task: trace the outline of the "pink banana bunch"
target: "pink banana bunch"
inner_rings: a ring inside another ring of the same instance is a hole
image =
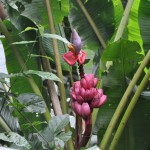
[[[89,74],[87,75],[79,81],[74,82],[73,87],[72,86],[70,91],[71,95],[71,106],[75,113],[80,116],[84,118],[88,118],[87,117],[92,114],[93,108],[99,108],[106,102],[107,96],[103,94],[103,90],[102,89],[98,89],[96,88],[98,81],[98,79],[93,77],[95,76],[93,74]]]

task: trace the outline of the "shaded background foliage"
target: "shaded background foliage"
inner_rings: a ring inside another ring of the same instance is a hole
[[[139,65],[138,62],[142,61],[143,57],[148,51],[150,47],[149,44],[150,28],[149,24],[150,20],[150,2],[147,0],[143,1],[137,0],[133,3],[126,28],[122,37],[119,41],[114,42],[114,38],[115,36],[126,5],[126,1],[112,0],[107,1],[105,0],[81,0],[81,5],[79,5],[78,0],[62,0],[64,1],[51,0],[52,13],[56,31],[57,34],[65,38],[65,33],[69,38],[70,28],[76,28],[82,39],[83,47],[87,54],[88,62],[85,66],[85,72],[88,73],[92,71],[100,79],[104,92],[108,97],[107,103],[99,110],[97,116],[94,116],[96,121],[92,132],[98,136],[98,144],[100,143],[106,130],[112,116],[122,96],[128,85],[127,78],[131,80]],[[15,0],[5,0],[4,4],[7,10],[8,17],[4,22],[7,27],[10,31],[9,33],[14,42],[23,41],[35,41],[35,43],[28,43],[24,45],[15,45],[16,50],[20,52],[21,58],[25,61],[29,70],[41,70],[41,61],[39,57],[30,57],[30,54],[35,54],[40,55],[39,32],[33,29],[32,29],[21,34],[18,34],[28,27],[39,29],[40,28],[42,33],[50,33],[48,22],[48,18],[45,3],[41,0],[25,0],[21,1]],[[149,94],[140,97],[123,133],[119,143],[116,149],[121,150],[132,149],[141,150],[141,149],[145,150],[149,149],[150,145],[149,138],[150,140],[150,126],[149,128],[150,118],[149,109],[150,105],[149,101],[150,97],[148,85],[145,89]],[[7,68],[9,73],[16,73],[20,72],[22,68],[16,59],[11,49],[4,37],[2,40],[5,50],[5,54],[7,61]],[[17,95],[24,93],[32,93],[33,90],[27,80],[27,78],[19,78],[11,78],[11,82],[13,85],[11,88],[11,92]],[[42,45],[47,56],[54,60],[54,56],[52,42],[51,38],[42,37]],[[35,117],[35,111],[32,115],[23,112],[27,118],[30,116],[30,120],[40,132],[46,125],[42,123],[43,119],[42,114],[38,114],[38,117]],[[70,79],[69,75],[70,69],[61,57],[60,59],[65,80],[66,93],[69,93],[70,83]],[[50,99],[42,79],[34,75],[33,77],[37,85],[42,92],[44,99]],[[59,52],[60,56],[68,50],[67,45],[60,41],[58,41]],[[55,138],[43,133],[48,130],[48,125],[41,134],[55,143]],[[26,121],[20,114],[16,112],[22,128]],[[41,138],[36,137],[36,142],[31,144],[41,148]],[[99,33],[107,46],[103,46],[97,35]],[[6,113],[0,113],[6,117],[11,118],[11,114],[8,109]],[[56,73],[55,65],[55,61],[50,61],[52,64],[53,73]],[[84,6],[90,18],[87,19],[85,14],[82,9]],[[113,62],[112,66],[108,67],[106,65],[107,60]],[[96,33],[90,23],[91,19],[96,29]],[[76,75],[73,74],[73,78],[77,80]],[[34,141],[34,136],[28,139]],[[57,132],[56,138],[61,137]],[[10,125],[10,122],[6,120],[6,124]],[[38,132],[34,129],[29,132]],[[16,101],[15,107],[20,103]],[[2,111],[6,110],[4,105]],[[139,84],[144,74],[144,72],[139,82]],[[68,135],[63,135],[70,137],[70,132]],[[15,122],[15,118],[11,119]],[[76,65],[72,68],[75,69]],[[60,139],[64,142],[67,141]]]

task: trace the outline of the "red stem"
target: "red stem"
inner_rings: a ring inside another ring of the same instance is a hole
[[[76,121],[75,134],[75,150],[78,150],[79,144],[79,128],[82,124],[81,119],[80,120],[78,115],[76,115]],[[84,70],[83,65],[80,65],[78,61],[78,65],[80,67],[78,67],[81,80],[83,77],[84,79]]]
[[[92,125],[92,115],[91,115],[86,119],[85,120],[85,131],[79,144],[78,149],[82,148],[80,147],[85,147],[89,140],[91,135]]]
[[[77,114],[76,117],[76,122],[75,135],[75,150],[79,149],[78,148],[79,140],[78,129],[79,131],[78,124],[78,120],[79,118]]]
[[[80,65],[78,62],[78,66],[80,67],[78,67],[81,80],[83,77],[84,79],[84,73],[85,75],[84,71],[83,64]]]

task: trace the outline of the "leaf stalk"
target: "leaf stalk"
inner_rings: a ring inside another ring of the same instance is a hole
[[[134,76],[126,90],[116,110],[108,126],[103,138],[101,143],[100,146],[101,150],[105,150],[111,136],[115,126],[123,110],[123,109],[125,106],[129,97],[130,96],[135,85],[143,71],[143,70],[149,61],[150,59],[150,49],[149,51],[142,62],[138,69],[134,75]]]
[[[82,0],[76,0],[76,1],[81,9],[86,18],[91,26],[98,39],[101,44],[103,48],[107,48],[105,47],[107,46],[100,32],[96,26],[94,22],[86,9],[83,5],[81,1]]]
[[[59,51],[57,41],[56,39],[52,39],[54,54],[56,65],[57,74],[60,79],[62,82],[63,83],[59,83],[59,87],[61,100],[62,111],[65,115],[67,112],[66,99],[65,86],[64,88],[63,78],[61,65],[59,55]],[[49,25],[51,33],[51,34],[55,34],[55,30],[53,18],[52,13],[50,2],[49,0],[45,0],[46,6],[48,17]]]
[[[2,32],[5,36],[5,37],[7,40],[14,54],[17,59],[19,64],[23,69],[24,71],[28,70],[26,65],[25,64],[25,63],[22,58],[19,52],[15,46],[15,45],[10,44],[14,42],[13,41],[9,34],[9,33],[6,27],[1,19],[0,20],[0,28]],[[39,89],[37,85],[32,77],[31,77],[27,78],[27,79],[34,92],[38,95],[42,97],[43,97],[40,90]],[[46,106],[46,112],[44,114],[46,121],[48,122],[51,118],[48,108]]]
[[[119,40],[122,36],[125,28],[128,21],[129,16],[132,5],[134,0],[128,0],[124,13],[120,23],[115,37],[114,42]]]
[[[134,108],[137,101],[140,96],[141,93],[148,82],[150,77],[150,68],[149,70],[144,77],[133,97],[131,100],[130,104],[129,104],[127,109],[121,121],[115,134],[110,146],[109,150],[114,150],[114,149],[117,144],[120,137],[127,122]]]

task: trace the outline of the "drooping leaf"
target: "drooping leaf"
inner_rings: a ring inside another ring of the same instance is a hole
[[[11,31],[10,33],[10,37],[12,40],[12,42],[23,41],[34,41],[36,36],[35,31],[31,30],[19,35],[17,34],[19,33],[29,26],[34,26],[34,23],[30,21],[26,18],[24,18],[17,13],[10,5],[6,5],[6,7],[8,11],[8,15],[10,15],[10,21],[6,20],[5,23]],[[20,72],[23,66],[24,66],[23,62],[22,64],[18,62],[18,59],[17,59],[15,54],[13,53],[14,49],[10,48],[10,43],[8,43],[7,39],[2,39],[3,44],[5,51],[6,60],[7,68],[9,73],[15,73]],[[37,63],[35,59],[29,59],[29,55],[33,49],[33,45],[32,44],[28,44],[26,45],[13,45],[14,48],[15,46],[15,52],[16,50],[19,54],[20,60],[21,60],[25,63],[26,60],[28,60],[26,63],[27,68],[30,69],[34,70],[38,70],[38,68]],[[15,92],[19,93],[28,92],[33,92],[31,87],[29,83],[26,78],[22,79],[18,78],[17,80],[15,79],[11,79],[11,83],[13,83],[14,81],[15,80],[15,83],[11,88],[11,91],[15,93]],[[39,88],[41,86],[40,79],[41,78],[34,78],[35,81],[38,85]]]
[[[54,60],[50,57],[41,55],[31,54],[30,53],[30,57],[40,57],[48,59],[52,61]]]
[[[82,3],[82,7],[86,7],[85,8],[98,29],[98,31],[102,36],[102,37],[106,43],[111,37],[114,32],[115,28],[113,22],[114,24],[114,7],[112,1],[100,0],[102,1],[90,1],[82,0],[81,3]],[[85,47],[92,50],[97,50],[100,45],[101,45],[96,35],[96,34],[87,20],[83,12],[76,1],[72,0],[71,3],[71,8],[70,12],[69,19],[73,28],[76,28],[78,32],[82,39],[83,44],[84,42],[84,47]]]
[[[116,35],[116,33],[118,29],[119,25],[123,15],[124,10],[121,0],[112,0],[114,9],[114,21],[111,23],[115,26],[115,30],[113,36],[112,36],[110,41],[113,42]]]
[[[34,134],[30,134],[29,137],[30,145],[31,145],[33,150],[35,149],[36,150],[43,150],[44,149],[42,145],[42,143],[43,142],[39,141],[38,137]]]
[[[67,115],[61,115],[53,117],[51,121],[50,121],[48,126],[42,131],[41,132],[41,133],[45,140],[39,136],[38,136],[41,141],[45,144],[48,144],[44,142],[46,141],[50,144],[50,148],[51,147],[55,146],[58,147],[54,144],[58,143],[59,140],[61,143],[59,146],[63,146],[60,148],[63,148],[65,142],[68,141],[71,136],[71,132],[65,133],[63,130],[65,127],[69,122],[69,115],[65,114]]]
[[[119,25],[123,15],[124,9],[121,1],[119,0],[113,0],[114,10],[114,19],[115,23],[114,21],[115,29],[117,31]]]
[[[22,31],[18,34],[21,34],[28,31],[33,30],[37,31],[39,29],[32,27],[26,27],[28,28],[24,28],[26,29]]]
[[[25,71],[24,74],[28,75],[29,74],[34,74],[41,77],[41,78],[46,79],[52,80],[59,81],[61,82],[59,78],[54,74],[49,72],[38,71],[32,70],[27,70],[29,71]]]
[[[45,111],[46,107],[44,100],[39,96],[33,93],[22,93],[24,94],[20,94],[17,98],[18,101],[23,105],[24,105],[25,108],[24,109],[25,112],[29,112],[44,113],[46,110]]]
[[[128,39],[132,41],[137,41],[140,45],[142,49],[143,47],[143,43],[141,35],[138,20],[139,22],[138,17],[138,12],[140,0],[136,0],[135,2],[134,0],[130,13],[129,20],[127,28],[128,30]]]
[[[1,122],[5,122],[4,123],[6,127],[4,127],[2,127],[6,129],[4,130],[6,130],[7,127],[8,130],[10,130],[16,132],[20,131],[20,127],[18,121],[18,119],[12,115],[12,111],[10,110],[9,106],[5,106],[8,104],[6,99],[0,98],[0,114]]]
[[[150,4],[149,0],[142,0],[144,1],[140,1],[138,14],[139,18],[139,23],[140,31],[143,41],[143,46],[146,53],[150,48],[150,39],[149,41],[150,37],[150,25],[149,27],[150,21],[150,16],[149,18],[150,14]]]
[[[55,34],[51,34],[45,33],[43,36],[43,37],[48,38],[52,38],[57,39],[67,44],[71,43],[67,40],[67,39],[62,37],[59,35]]]
[[[7,132],[9,133],[5,132],[7,133],[0,133],[0,139],[4,141],[10,142],[16,144],[18,146],[23,146],[27,148],[28,149],[32,148],[31,147],[27,140],[25,138],[14,132]]]
[[[55,137],[54,141],[55,139],[55,145],[57,145],[58,150],[60,148],[64,148],[65,144],[65,142],[67,142],[70,138],[72,134],[70,131],[66,133],[62,133],[60,134],[56,137]]]
[[[12,45],[17,45],[24,44],[35,43],[37,41],[19,41],[21,42],[16,42],[10,44]]]
[[[142,61],[142,55],[139,55],[136,53],[141,51],[141,49],[138,43],[136,42],[129,41],[127,40],[122,39],[109,45],[108,46],[103,53],[102,58],[102,60],[106,62],[107,61],[115,61],[116,64],[117,62],[118,67],[122,65],[122,70],[124,70],[125,74],[126,74],[132,71],[132,70],[137,64],[141,59]]]
[[[32,20],[38,24],[41,24],[47,28],[48,28],[48,24],[47,23],[48,17],[46,7],[46,3],[41,0],[34,0],[27,2],[29,1],[19,1],[20,5],[24,9],[20,9],[19,5],[17,5],[18,0],[11,0],[13,1],[9,2],[11,6],[19,12],[20,12],[21,15],[26,17]],[[64,17],[69,15],[69,0],[61,1],[61,8],[58,1],[57,0],[55,1],[51,1],[50,6],[53,14],[54,22],[56,26],[63,21]],[[44,8],[46,9],[43,9]]]
[[[102,78],[102,83],[104,92],[107,96],[107,101],[104,106],[100,109],[99,110],[98,115],[95,126],[93,132],[98,134],[99,139],[99,143],[100,142],[107,128],[111,118],[118,105],[118,104],[126,89],[128,84],[127,85],[126,77],[133,77],[134,73],[138,66],[138,62],[140,62],[143,58],[143,56],[136,52],[140,52],[141,49],[139,43],[122,39],[118,41],[108,45],[108,46],[104,51],[102,55],[102,60],[105,61],[112,61],[112,67],[111,65],[107,71],[108,72],[103,73]],[[120,144],[119,145],[123,144],[123,140],[127,139],[128,137],[129,136],[124,134],[123,137],[124,137]],[[107,149],[109,147],[109,143],[108,145]]]
[[[0,73],[0,78],[3,78],[1,79],[5,78],[20,77],[28,77],[28,75],[36,75],[44,79],[53,80],[61,82],[59,78],[54,74],[49,72],[38,71],[34,70],[27,70],[29,71],[25,71],[22,73],[17,73],[13,74],[11,73],[10,75],[2,73]]]
[[[65,38],[65,34],[63,29],[59,24],[56,28],[56,32],[58,36],[56,36],[52,36],[56,38],[57,37],[58,41],[57,39],[58,46],[57,44],[59,50],[60,60],[62,67],[62,69],[68,71],[70,70],[69,66],[64,60],[62,57],[63,54],[67,52],[65,51],[69,51],[66,45],[66,44],[65,44],[61,41],[60,40],[62,40],[66,43],[67,42],[68,43],[67,39]],[[55,60],[53,46],[52,39],[53,38],[49,37],[50,34],[45,34],[48,35],[48,37],[46,37],[46,36],[42,38],[43,47],[47,55]],[[54,63],[53,61],[52,63]]]

